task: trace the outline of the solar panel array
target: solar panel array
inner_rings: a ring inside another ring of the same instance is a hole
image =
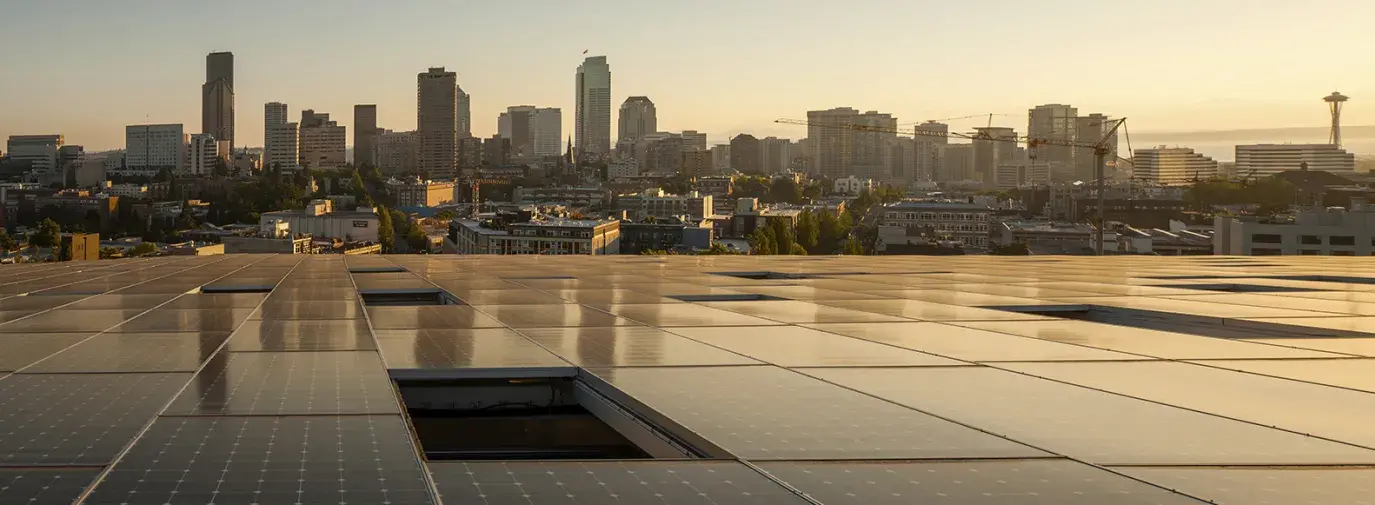
[[[0,266],[0,504],[544,504],[548,503],[1077,505],[1082,504],[1375,504],[1375,499],[1375,364],[1375,274],[1354,258],[966,257],[535,257],[230,255]],[[587,383],[684,438],[712,446],[713,460],[425,461],[388,373],[410,378],[464,371],[576,370]],[[440,306],[375,306],[364,301],[375,294],[432,292],[438,288],[454,303]]]

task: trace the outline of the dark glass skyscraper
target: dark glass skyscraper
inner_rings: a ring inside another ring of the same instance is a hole
[[[206,79],[202,91],[202,133],[213,135],[217,141],[227,142],[231,149],[234,145],[234,136],[235,124],[233,76],[234,65],[233,54],[229,52],[215,52],[206,56]]]

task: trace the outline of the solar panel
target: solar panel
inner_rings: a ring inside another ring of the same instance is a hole
[[[1220,505],[1375,505],[1375,469],[1365,468],[1164,468],[1129,467],[1114,469],[1122,473]]]
[[[71,505],[99,474],[101,470],[94,468],[82,469],[30,468],[0,468],[0,503],[20,505]]]
[[[1022,360],[1031,361],[1128,360],[1146,359],[1145,357],[1082,346],[980,330],[947,324],[925,322],[921,323],[850,323],[803,325],[810,328],[964,361],[982,362]]]
[[[595,327],[635,325],[635,322],[605,312],[574,304],[556,304],[533,307],[524,305],[485,305],[473,306],[478,310],[513,328],[568,327]]]
[[[598,369],[593,373],[636,400],[665,415],[737,456],[752,459],[823,459],[1021,457],[1046,456],[1043,452],[779,368],[757,366],[751,367],[637,368]]]
[[[655,328],[635,326],[616,327],[538,328],[520,330],[520,333],[566,360],[577,365],[591,367],[654,366],[755,365],[759,361]]]
[[[87,339],[24,370],[25,373],[76,373],[193,372],[211,356],[230,335],[226,332],[208,332],[204,333],[103,333]]]
[[[144,310],[116,310],[112,309],[100,310],[73,310],[58,309],[36,314],[26,318],[0,324],[0,333],[24,333],[47,332],[59,333],[82,332],[100,332],[120,324],[142,313]]]
[[[932,462],[892,461],[831,462],[760,462],[759,466],[775,478],[785,482],[820,503],[831,504],[907,505],[929,503],[968,505],[1200,505],[1197,500],[1157,487],[1076,462],[1061,460],[1033,460],[1029,461],[954,461]]]
[[[376,348],[365,320],[320,320],[316,321],[294,320],[248,320],[231,336],[228,346],[229,351],[318,351],[341,350],[371,350]]]
[[[555,367],[568,367],[568,363],[510,329],[491,328],[487,329],[445,329],[379,330],[375,335],[387,368],[394,369],[508,368]]]
[[[0,458],[0,466],[33,465],[102,465],[110,462],[165,405],[188,380],[191,374],[169,373],[145,374],[16,374],[0,380]]]
[[[457,329],[480,328],[500,328],[504,325],[497,320],[470,307],[458,305],[438,305],[434,306],[400,306],[368,307],[367,311],[373,327],[378,330],[417,329]]]
[[[286,320],[359,319],[364,317],[362,310],[357,301],[351,300],[300,301],[275,301],[263,304],[249,319]]]
[[[108,330],[119,333],[160,332],[185,332],[189,331],[206,332],[231,332],[246,320],[253,311],[246,309],[213,309],[191,310],[155,309]]]
[[[491,505],[524,505],[606,503],[684,505],[804,505],[808,502],[742,464],[734,462],[477,462],[431,463],[430,467],[441,497],[445,503],[481,503]]]
[[[670,331],[701,342],[780,366],[791,367],[830,366],[939,366],[968,365],[963,362],[901,348],[797,326],[774,326],[770,327],[723,327],[675,328]]]
[[[396,397],[377,353],[368,351],[343,352],[275,352],[223,353],[212,359],[183,392],[165,411],[163,415],[278,415],[301,414],[383,414],[399,412]]]
[[[672,304],[645,304],[613,305],[606,308],[607,311],[638,323],[660,327],[723,326],[762,326],[783,323],[691,303],[674,303]]]
[[[90,505],[115,505],[129,503],[304,504],[432,504],[430,493],[404,423],[399,416],[306,416],[294,417],[160,417],[117,464],[83,503]]]
[[[94,333],[30,333],[26,334],[7,334],[0,338],[0,372],[19,370],[67,348],[92,336]]]

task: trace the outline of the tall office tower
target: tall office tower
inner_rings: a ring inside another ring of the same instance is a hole
[[[755,137],[746,133],[741,133],[731,139],[730,148],[730,168],[745,174],[763,174],[761,164],[760,141]]]
[[[889,152],[889,159],[888,172],[889,178],[903,181],[922,180],[917,165],[920,153],[917,149],[917,144],[914,139],[895,136],[889,140],[887,148]]]
[[[927,121],[916,126],[915,130],[920,132],[929,133],[935,135],[919,135],[914,137],[914,141],[917,159],[914,180],[929,180],[938,181],[937,174],[943,170],[943,160],[948,140],[949,127],[945,124],[933,121]]]
[[[164,169],[170,170],[174,174],[183,173],[185,165],[184,147],[184,129],[182,124],[158,124],[154,125],[132,125],[126,127],[125,174],[130,175],[154,176]]]
[[[890,165],[890,147],[897,137],[896,132],[897,120],[891,114],[869,111],[856,116],[854,122],[858,125],[876,128],[878,130],[857,131],[853,132],[852,147],[852,174],[862,177],[880,180],[888,178]]]
[[[1210,180],[1218,174],[1218,163],[1210,158],[1196,153],[1191,148],[1169,148],[1159,146],[1151,149],[1137,149],[1133,156],[1133,178],[1144,182],[1161,185],[1188,185],[1197,180]]]
[[[274,124],[267,126],[264,152],[262,162],[262,168],[267,169],[295,170],[299,163],[299,133],[298,123],[288,123]]]
[[[967,181],[975,178],[973,171],[974,149],[972,144],[948,144],[942,150],[944,155],[941,164],[935,174],[934,180],[938,182]]]
[[[459,115],[458,90],[455,72],[446,72],[444,67],[434,67],[417,76],[418,103],[417,120],[417,132],[419,136],[420,149],[419,170],[430,178],[455,178],[457,174],[457,148]]]
[[[511,146],[510,139],[500,137],[499,135],[494,135],[493,137],[483,140],[483,164],[487,166],[498,167],[510,164],[511,160]]]
[[[458,165],[461,170],[476,170],[482,166],[483,158],[483,139],[476,137],[467,137],[459,139],[458,158]]]
[[[472,137],[471,128],[471,96],[459,87],[456,89],[457,103],[457,132],[458,138],[467,138]]]
[[[221,154],[218,150],[219,142],[210,134],[191,134],[185,148],[186,156],[186,162],[183,173],[178,175],[187,175],[204,177],[212,175],[214,169]]]
[[[532,116],[532,133],[534,145],[534,154],[541,157],[550,156],[560,156],[562,144],[562,116],[560,108],[536,108]]]
[[[611,72],[605,56],[587,57],[578,68],[576,74],[575,101],[575,140],[577,159],[601,158],[609,154],[612,145],[611,138]]]
[[[346,128],[329,119],[329,113],[316,113],[312,110],[302,110],[299,132],[299,160],[302,167],[317,170],[335,170],[343,168],[346,163]]]
[[[785,172],[790,166],[789,149],[792,142],[788,139],[780,139],[773,136],[759,140],[760,162],[760,169],[762,173],[771,174]]]
[[[707,135],[694,130],[685,130],[681,133],[684,143],[684,150],[693,151],[707,149]]]
[[[844,107],[825,110],[808,112],[808,123],[809,157],[812,163],[810,172],[831,179],[853,175],[853,132],[851,128],[856,122],[859,112],[853,108]]]
[[[1075,141],[1077,137],[1076,132],[1078,110],[1070,105],[1058,104],[1039,105],[1029,110],[1028,137],[1064,141]],[[1042,145],[1029,154],[1038,163],[1045,163],[1051,166],[1052,171],[1067,171],[1075,168],[1076,149],[1068,146]]]
[[[620,107],[619,116],[619,124],[617,140],[628,140],[634,143],[648,134],[657,132],[657,113],[654,103],[648,98],[644,96],[632,96],[627,98]]]
[[[511,149],[511,156],[517,158],[534,155],[533,118],[536,107],[529,105],[508,107],[506,112],[502,113],[498,120],[500,137],[510,139]]]
[[[990,186],[995,183],[996,170],[1000,165],[1017,162],[1017,143],[1010,140],[1018,137],[1014,129],[1003,127],[983,127],[975,129],[982,135],[992,139],[1010,139],[1008,140],[973,140],[973,172],[971,178],[979,180]]]
[[[378,133],[376,143],[376,165],[383,175],[391,176],[414,173],[418,166],[419,146],[418,137],[415,132],[401,132],[383,131]]]
[[[234,142],[235,119],[233,78],[234,62],[233,54],[229,52],[215,52],[206,56],[206,79],[202,89],[202,133],[213,135],[218,141],[228,142],[228,147],[232,149]]]
[[[288,108],[287,104],[278,102],[270,102],[265,105],[265,130],[273,126],[284,124],[288,122]]]
[[[720,172],[729,168],[731,159],[730,154],[730,144],[717,144],[710,149],[711,153],[712,167],[715,172]]]
[[[377,135],[377,109],[375,104],[360,104],[354,106],[354,150],[353,163],[356,168],[365,165],[377,165],[375,146]]]
[[[14,135],[9,137],[6,150],[6,156],[11,162],[27,164],[32,173],[38,176],[49,176],[57,172],[59,168],[59,150],[63,147],[64,139],[63,135]]]
[[[63,145],[58,150],[58,169],[55,175],[60,174],[60,182],[62,182],[63,187],[70,188],[77,186],[78,173],[86,164],[86,158],[83,145]],[[56,177],[51,177],[46,181],[42,181],[50,184],[55,181]]]
[[[1095,144],[1103,140],[1114,124],[1111,118],[1103,114],[1094,113],[1087,116],[1077,117],[1075,130],[1076,140],[1081,143]],[[1091,181],[1096,179],[1095,155],[1091,150],[1081,148],[1076,150],[1073,179],[1083,181]],[[1110,164],[1116,161],[1118,150],[1118,136],[1115,131],[1107,140],[1106,145],[1111,152],[1105,157],[1105,163]]]

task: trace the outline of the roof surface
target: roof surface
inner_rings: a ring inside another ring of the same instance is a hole
[[[1092,257],[364,256],[223,255],[0,266],[0,504],[296,504],[886,504],[1015,505],[1184,504],[1369,504],[1375,472],[1375,276],[1364,259],[1322,257]],[[709,458],[575,461],[425,461],[392,377],[487,372],[518,376],[528,370],[556,370],[592,384],[687,444],[697,441],[715,451]],[[438,306],[371,306],[359,293],[438,288],[463,303]],[[258,287],[271,293],[204,294],[233,286]]]

